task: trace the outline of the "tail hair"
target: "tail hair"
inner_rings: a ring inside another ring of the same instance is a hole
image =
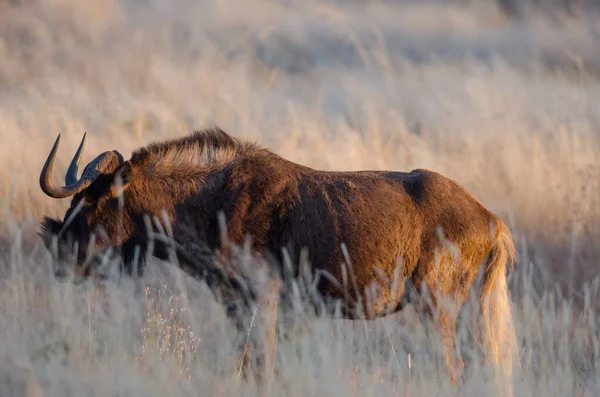
[[[494,364],[496,380],[503,391],[502,395],[512,395],[512,379],[513,365],[517,356],[517,340],[512,316],[511,305],[507,283],[507,271],[513,270],[516,254],[511,233],[507,226],[501,221],[497,219],[495,240],[484,271],[482,291],[480,300],[481,316],[481,323],[479,335],[482,350],[488,364]]]

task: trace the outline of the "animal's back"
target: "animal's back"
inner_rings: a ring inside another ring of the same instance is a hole
[[[420,216],[411,197],[393,181],[377,172],[327,172],[302,169],[282,192],[280,197],[274,197],[280,204],[275,216],[277,226],[273,228],[273,235],[270,245],[276,250],[282,246],[287,248],[294,263],[298,261],[301,249],[306,249],[310,263],[315,271],[323,271],[341,282],[346,277],[349,294],[354,295],[356,289],[362,291],[382,273],[392,280],[399,259],[403,260],[402,266],[413,267],[419,254],[420,228]],[[345,293],[326,279],[322,279],[319,290],[324,294],[340,297]],[[386,296],[383,301],[397,300],[384,288],[379,290]],[[341,245],[346,247],[351,267],[343,270],[347,259]]]
[[[410,278],[419,283],[430,278],[443,276],[449,292],[463,292],[492,246],[488,223],[496,218],[469,193],[455,182],[435,172],[419,169],[407,172],[364,171],[356,172],[336,172],[320,171],[301,166],[275,156],[248,159],[240,163],[239,180],[248,180],[238,185],[253,190],[237,195],[241,197],[260,197],[261,204],[248,207],[249,215],[256,216],[259,207],[265,209],[258,222],[240,222],[240,237],[247,232],[255,235],[253,239],[277,257],[279,264],[283,259],[281,248],[286,247],[293,266],[293,273],[297,276],[301,250],[306,249],[313,272],[325,272],[340,284],[345,280],[347,291],[340,290],[336,283],[323,278],[319,286],[319,292],[341,298],[348,292],[355,297],[373,282],[388,282],[387,286],[380,285],[378,290],[381,295],[373,310],[381,313],[384,306],[393,306],[400,303],[401,291],[397,294],[389,288],[394,277]],[[448,240],[458,247],[460,259],[464,260],[457,270],[449,266],[449,260],[442,268],[446,275],[432,273],[436,252],[443,243],[438,232],[440,228]],[[243,207],[238,204],[231,206],[237,211]],[[261,178],[247,178],[259,172]],[[348,256],[343,252],[342,245],[346,247]]]
[[[490,253],[500,231],[506,228],[502,221],[462,186],[453,180],[433,171],[418,169],[408,173],[387,173],[388,177],[399,181],[416,204],[422,216],[423,233],[422,234],[419,260],[411,277],[413,284],[418,285],[424,282],[430,288],[437,287],[442,294],[451,296],[461,302],[465,299],[476,275]]]

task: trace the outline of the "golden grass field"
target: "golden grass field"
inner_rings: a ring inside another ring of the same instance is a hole
[[[597,396],[600,392],[599,290],[600,184],[600,18],[591,13],[568,16],[530,14],[521,19],[506,18],[489,0],[477,3],[443,2],[219,0],[105,0],[99,3],[58,0],[13,2],[0,0],[0,321],[0,396],[256,396],[468,396],[495,395],[495,386],[481,365],[471,335],[476,305],[465,306],[460,348],[468,364],[461,385],[452,386],[445,372],[439,345],[410,311],[372,322],[305,320],[308,330],[276,345],[276,373],[266,391],[258,392],[240,378],[234,331],[206,289],[165,263],[150,260],[148,276],[108,288],[104,299],[92,285],[59,283],[51,276],[49,256],[36,235],[41,215],[63,215],[70,201],[46,198],[38,186],[39,171],[58,132],[62,137],[54,180],[61,180],[84,131],[89,134],[83,163],[105,150],[117,149],[127,157],[138,146],[215,125],[239,137],[255,140],[284,157],[311,167],[334,170],[430,168],[462,183],[511,227],[519,259],[509,279],[521,358],[514,380],[515,396]],[[107,299],[112,311],[106,314],[102,300]]]

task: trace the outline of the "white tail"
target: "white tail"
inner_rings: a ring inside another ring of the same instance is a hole
[[[517,341],[513,321],[506,277],[507,263],[510,270],[514,266],[515,251],[510,230],[498,219],[497,224],[498,228],[496,238],[484,271],[483,286],[480,303],[481,307],[482,320],[479,335],[482,349],[490,364],[494,364],[496,379],[502,396],[512,396],[512,376],[514,360],[517,355]]]

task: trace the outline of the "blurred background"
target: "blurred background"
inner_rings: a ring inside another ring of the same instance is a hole
[[[42,215],[62,215],[70,203],[45,197],[38,186],[39,172],[57,134],[62,134],[54,180],[61,180],[84,131],[89,135],[83,161],[88,161],[104,150],[117,149],[127,158],[134,149],[158,139],[183,135],[216,124],[231,134],[256,141],[288,159],[319,169],[337,170],[430,168],[462,183],[511,227],[519,253],[517,268],[511,275],[511,290],[516,297],[532,292],[538,304],[548,291],[559,291],[572,311],[598,310],[594,294],[600,269],[600,174],[598,158],[600,143],[600,1],[594,0],[251,0],[114,0],[92,1],[56,0],[0,0],[0,240],[6,284],[14,286],[14,265],[24,253],[36,252],[28,267],[40,261],[36,223]],[[518,287],[526,277],[531,288]]]
[[[0,143],[0,192],[8,204],[7,210],[15,219],[65,211],[67,203],[44,197],[37,184],[38,173],[57,133],[63,133],[56,178],[61,177],[84,131],[90,136],[84,160],[91,160],[102,150],[117,149],[127,157],[132,150],[151,141],[186,134],[194,130],[216,125],[237,136],[253,139],[292,160],[320,169],[395,169],[430,168],[458,180],[513,227],[523,261],[532,260],[566,291],[576,295],[578,284],[598,274],[596,241],[600,218],[598,194],[598,128],[600,121],[600,33],[599,2],[590,0],[510,0],[454,1],[214,0],[104,0],[100,2],[3,0],[0,4]]]

